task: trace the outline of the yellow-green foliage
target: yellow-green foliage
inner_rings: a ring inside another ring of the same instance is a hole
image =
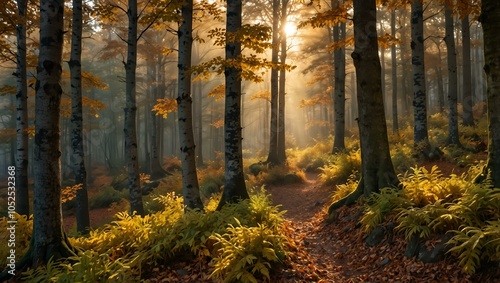
[[[0,235],[0,265],[4,269],[7,263],[7,258],[10,254],[11,249],[15,250],[15,254],[17,261],[22,257],[29,247],[30,242],[33,229],[33,224],[32,217],[28,218],[22,214],[22,216],[14,212],[10,215],[14,218],[10,218],[9,216],[0,218],[0,228],[2,232]],[[9,245],[10,233],[8,229],[11,225],[15,225],[15,246]],[[18,221],[14,224],[8,222],[10,221]]]
[[[398,215],[397,221],[399,225],[395,229],[404,233],[406,239],[410,239],[413,235],[417,235],[421,238],[428,238],[432,232],[436,232],[438,227],[444,227],[437,224],[436,221],[437,219],[448,212],[447,210],[440,201],[436,201],[435,203],[426,205],[422,208],[408,207],[410,208],[402,208],[401,211]]]
[[[373,193],[367,201],[364,213],[360,221],[364,228],[365,232],[369,233],[378,225],[383,221],[388,214],[392,212],[397,212],[401,208],[408,207],[410,204],[409,200],[404,197],[401,190],[396,189],[392,188],[384,188],[380,190],[380,193]]]
[[[217,234],[211,237],[216,241],[215,245],[219,247],[220,254],[213,259],[214,266],[214,270],[210,277],[217,278],[219,282],[248,282],[257,283],[261,277],[269,283],[270,277],[269,273],[272,263],[285,259],[284,248],[285,237],[282,235],[277,235],[274,230],[267,227],[263,224],[258,224],[257,227],[252,227],[236,226],[230,225],[226,230],[225,235]]]
[[[332,202],[335,202],[345,197],[351,193],[357,188],[358,182],[358,174],[353,174],[348,178],[347,182],[336,186],[336,190],[333,193],[331,198]]]
[[[182,256],[206,256],[215,258],[223,254],[229,256],[234,250],[226,251],[217,244],[217,240],[213,236],[218,234],[229,242],[234,242],[238,234],[226,229],[232,225],[253,235],[261,230],[264,241],[270,241],[272,245],[264,244],[265,250],[249,248],[246,255],[256,260],[247,264],[246,268],[257,277],[265,276],[265,271],[260,264],[267,266],[266,262],[273,262],[268,257],[271,248],[275,254],[283,255],[283,240],[281,234],[282,214],[277,207],[271,205],[268,195],[262,190],[252,193],[250,199],[236,204],[225,205],[221,211],[214,211],[218,200],[212,198],[208,204],[206,211],[188,211],[184,213],[182,198],[176,196],[172,193],[157,199],[164,205],[164,210],[144,217],[119,213],[116,220],[100,229],[91,232],[89,238],[69,238],[72,244],[85,250],[73,259],[73,263],[50,264],[46,267],[28,271],[25,275],[28,281],[40,277],[44,280],[32,282],[138,282],[141,277],[141,272],[158,264]],[[220,269],[215,276],[225,278],[230,275],[225,270]]]
[[[307,171],[314,171],[326,164],[333,147],[333,139],[326,140],[320,141],[315,140],[315,144],[302,150],[298,150],[288,151],[291,155],[289,159],[296,159],[296,165],[301,168]]]
[[[360,171],[361,167],[361,155],[360,150],[345,153],[333,154],[328,164],[320,168],[321,172],[319,175],[319,177],[323,185],[332,185],[347,181],[349,177],[354,173]]]
[[[248,187],[256,187],[261,186],[265,184],[271,185],[272,184],[288,184],[304,182],[306,179],[305,173],[292,163],[294,162],[287,162],[289,163],[277,166],[273,166],[261,165],[261,171],[255,176],[251,174],[248,175]]]

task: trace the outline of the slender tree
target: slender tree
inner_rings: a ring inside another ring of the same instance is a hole
[[[484,173],[476,180],[480,181],[489,174],[493,182],[493,187],[500,188],[500,110],[500,82],[500,38],[497,33],[500,29],[500,2],[496,0],[482,0],[481,7],[482,9],[480,19],[482,25],[484,40],[484,53],[485,63],[484,70],[486,74],[487,86],[487,102],[488,124],[489,135],[488,136],[488,158]]]
[[[16,105],[17,110],[16,125],[16,186],[16,212],[22,215],[30,215],[29,204],[28,169],[28,135],[27,131],[28,125],[28,107],[27,102],[28,96],[27,77],[26,36],[26,26],[27,0],[18,0],[17,3],[19,20],[16,27],[17,37],[17,65],[16,76],[17,82]]]
[[[398,116],[398,93],[397,86],[398,88],[397,79],[397,74],[398,70],[397,65],[396,46],[394,43],[391,47],[391,57],[392,79],[392,118],[393,122],[392,127],[393,132],[396,133],[399,131]],[[396,12],[394,9],[391,13],[391,35],[394,39],[396,36]]]
[[[273,165],[279,165],[278,150],[278,122],[279,116],[278,110],[279,104],[279,71],[276,67],[271,70],[271,109],[269,150],[267,162]],[[271,59],[272,63],[276,65],[278,64],[280,47],[279,40],[279,30],[280,0],[272,0],[272,42]]]
[[[471,52],[471,38],[469,22],[469,14],[463,16],[461,21],[462,35],[462,42],[463,82],[463,87],[462,104],[463,108],[462,117],[463,124],[466,126],[474,126],[473,107],[472,84]]]
[[[447,144],[451,144],[460,145],[459,136],[458,121],[457,88],[458,84],[457,69],[457,61],[455,41],[454,30],[454,23],[452,6],[449,2],[445,2],[445,27],[446,33],[444,38],[447,48],[448,81],[448,105],[449,109],[448,118],[448,135]]]
[[[414,97],[413,101],[414,111],[414,143],[416,147],[423,143],[425,148],[429,147],[427,123],[427,110],[426,105],[427,101],[426,94],[425,68],[424,59],[424,45],[423,22],[423,0],[414,0],[411,6],[411,44],[412,54],[413,76],[413,91]]]
[[[332,152],[333,153],[341,151],[345,149],[345,76],[346,72],[345,67],[345,47],[341,47],[334,50],[334,102],[334,142]],[[334,43],[338,43],[340,40],[345,38],[345,22],[337,23],[333,28],[333,39]],[[333,7],[339,7],[340,2],[336,0],[331,2]]]
[[[179,44],[178,53],[178,95],[177,99],[178,109],[179,140],[181,145],[181,154],[182,170],[183,190],[184,203],[187,208],[192,209],[203,209],[203,205],[200,198],[199,190],[199,186],[196,168],[196,156],[193,129],[191,86],[191,75],[189,71],[191,66],[192,48],[192,40],[193,0],[186,0],[181,9],[182,17],[182,21],[178,31],[178,40]]]
[[[137,7],[137,0],[128,0],[128,8],[127,12],[128,20],[127,55],[127,61],[124,62],[126,74],[126,98],[124,126],[125,143],[125,147],[128,177],[128,185],[130,196],[130,207],[131,213],[135,212],[139,215],[144,215],[144,209],[142,199],[142,193],[140,183],[137,143],[136,120],[137,105],[136,100],[136,77],[137,55],[137,26],[138,22]]]
[[[225,183],[223,193],[217,209],[221,209],[224,204],[249,198],[243,174],[242,145],[241,118],[241,66],[234,66],[234,64],[225,67],[225,109],[224,118],[225,170]],[[231,33],[235,33],[241,29],[242,21],[242,0],[227,0],[226,23],[226,32]],[[233,41],[227,41],[225,45],[226,61],[238,61],[241,54],[241,43],[238,38]]]
[[[287,158],[286,155],[285,134],[286,130],[285,115],[285,110],[286,78],[286,74],[287,70],[281,67],[279,74],[278,106],[278,117],[277,140],[277,153],[278,163],[281,164],[285,163]],[[288,6],[289,0],[282,0],[281,3],[280,35],[280,62],[283,66],[286,62],[287,54],[287,40],[286,27],[288,16]]]
[[[83,234],[88,234],[90,227],[90,223],[87,188],[87,174],[84,159],[83,134],[82,94],[81,56],[82,50],[82,0],[73,0],[72,36],[71,45],[71,51],[69,65],[70,70],[71,90],[72,105],[71,122],[72,167],[73,172],[75,176],[75,185],[81,185],[76,193],[76,209],[77,231]]]
[[[378,40],[376,28],[376,0],[354,0],[354,51],[351,55],[354,61],[356,71],[357,91],[357,97],[359,117],[358,125],[360,134],[361,156],[362,165],[361,172],[361,178],[355,191],[346,197],[332,204],[329,208],[329,213],[342,206],[352,204],[362,195],[368,196],[384,187],[399,186],[399,181],[395,173],[390,154],[387,131],[382,90],[380,59],[378,53]]]

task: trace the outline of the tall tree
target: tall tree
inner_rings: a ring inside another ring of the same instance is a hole
[[[225,173],[225,182],[222,196],[217,209],[221,209],[224,204],[249,198],[243,174],[242,145],[241,116],[241,90],[242,70],[240,64],[231,64],[225,67],[225,111],[224,115]],[[242,23],[242,0],[228,0],[226,14],[226,33],[235,34],[241,29]],[[225,42],[225,48],[226,60],[230,62],[239,62],[241,53],[241,41],[237,36],[232,39]]]
[[[273,165],[279,165],[278,150],[278,126],[279,88],[279,71],[275,66],[271,71],[271,109],[269,150],[267,162]],[[279,30],[280,0],[272,0],[272,42],[271,59],[272,63],[276,65],[278,64],[280,47],[279,40]]]
[[[181,152],[183,191],[184,203],[187,208],[192,209],[203,209],[203,205],[200,198],[199,190],[199,186],[196,168],[196,156],[193,129],[191,86],[191,75],[189,71],[191,66],[192,48],[192,42],[193,0],[186,0],[181,9],[182,17],[182,21],[178,31],[178,40],[179,44],[178,53],[178,95],[177,99],[178,109],[178,116],[179,136],[181,147]]]
[[[423,15],[423,0],[414,0],[411,6],[411,44],[412,54],[413,76],[413,91],[414,97],[413,101],[414,111],[414,143],[416,147],[423,143],[424,147],[423,148],[429,147],[427,123],[427,113],[426,102],[427,104],[425,75],[424,52]]]
[[[397,71],[398,71],[397,67],[396,46],[395,44],[391,44],[391,58],[392,80],[392,118],[393,122],[392,127],[393,132],[396,133],[399,131],[398,116],[398,93],[397,86],[398,88],[397,79]],[[392,38],[396,38],[396,12],[394,9],[391,13],[391,34]]]
[[[473,107],[472,84],[471,52],[471,38],[469,22],[469,14],[467,14],[462,16],[461,24],[462,32],[462,46],[463,86],[462,104],[463,108],[462,117],[463,124],[467,126],[474,126]]]
[[[346,73],[345,60],[345,45],[334,50],[334,102],[334,140],[332,152],[333,153],[341,151],[345,149],[345,77]],[[334,44],[340,42],[341,39],[345,39],[345,30],[346,32],[345,22],[342,21],[336,24],[333,28],[333,38]],[[332,7],[336,8],[340,4],[339,0],[334,0],[332,3]]]
[[[285,68],[281,68],[279,74],[278,106],[278,117],[277,140],[277,156],[279,164],[285,163],[287,158],[286,156],[285,135],[286,130],[285,115],[285,109],[286,79],[286,74],[287,70]],[[287,40],[286,27],[288,16],[288,6],[289,0],[282,0],[281,3],[280,35],[280,64],[285,65],[287,56]]]
[[[81,54],[82,52],[82,0],[73,0],[72,36],[71,45],[71,51],[69,65],[70,71],[71,91],[72,105],[71,122],[72,130],[71,128],[72,162],[72,169],[75,176],[75,185],[81,185],[76,192],[76,209],[77,231],[80,233],[85,234],[89,232],[90,226],[87,186],[87,174],[84,159],[83,134],[82,94]]]
[[[27,76],[26,36],[27,34],[26,28],[27,20],[27,0],[18,0],[17,3],[19,20],[16,27],[17,37],[17,65],[16,76],[17,82],[16,105],[17,110],[16,125],[16,210],[20,215],[30,215],[29,206],[28,170],[28,134],[27,130],[28,126],[28,106],[27,101],[28,97]]]
[[[34,142],[35,146],[34,157],[34,212],[33,235],[29,250],[21,262],[29,261],[33,267],[46,263],[50,260],[55,260],[75,255],[67,239],[62,226],[61,198],[60,139],[60,105],[62,93],[61,85],[63,38],[64,31],[63,18],[64,0],[40,0],[40,44],[37,74],[35,105],[35,135]]]
[[[361,178],[355,191],[346,197],[332,204],[329,208],[329,213],[342,206],[352,204],[362,195],[368,196],[375,192],[379,192],[381,188],[399,186],[399,181],[395,173],[390,155],[382,90],[380,59],[378,53],[378,40],[376,28],[376,0],[354,0],[354,51],[351,55],[354,61],[356,71],[357,91],[357,97],[359,117],[358,125],[360,134],[361,156],[362,165],[361,172]]]
[[[137,55],[137,33],[138,25],[137,0],[128,0],[128,11],[127,9],[128,23],[127,52],[127,61],[124,62],[126,74],[126,98],[124,126],[125,143],[125,147],[128,177],[128,184],[130,196],[130,208],[132,214],[135,211],[138,215],[144,215],[144,209],[142,199],[142,193],[140,184],[137,142],[136,121],[137,104],[136,99],[136,77]]]
[[[449,1],[445,1],[445,38],[444,38],[447,48],[448,81],[448,105],[449,109],[448,118],[448,135],[447,144],[451,144],[460,145],[459,136],[458,121],[457,88],[458,84],[457,69],[457,61],[455,41],[454,30],[454,23],[452,5]]]
[[[487,98],[488,128],[489,132],[488,137],[488,158],[484,173],[481,179],[488,175],[492,178],[494,188],[500,188],[500,110],[500,82],[500,38],[497,33],[500,29],[500,2],[496,0],[482,0],[481,7],[482,9],[480,19],[482,25],[484,40],[484,53],[485,63],[484,70],[486,74],[487,86]]]

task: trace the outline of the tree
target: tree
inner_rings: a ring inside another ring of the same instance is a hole
[[[193,40],[192,36],[193,0],[186,0],[181,8],[182,14],[182,21],[178,31],[179,50],[178,51],[178,95],[177,99],[178,109],[178,116],[179,136],[181,147],[182,174],[184,203],[187,208],[194,209],[203,209],[203,205],[200,198],[198,180],[196,168],[196,159],[194,138],[193,131],[192,106],[191,89],[191,75],[189,71],[191,66],[192,44]]]
[[[281,164],[285,163],[287,158],[286,156],[285,135],[285,105],[286,83],[286,68],[281,68],[279,73],[278,108],[278,117],[277,140],[277,153],[278,163]],[[287,53],[287,40],[286,29],[285,31],[288,15],[288,6],[289,0],[282,0],[281,8],[280,31],[280,41],[281,47],[280,60],[280,64],[285,65],[286,61]]]
[[[426,104],[427,100],[426,95],[425,68],[424,59],[424,46],[423,23],[423,0],[414,0],[411,6],[411,44],[412,54],[413,76],[413,90],[414,98],[413,102],[414,110],[414,145],[418,146],[423,143],[423,148],[429,148],[427,121],[427,113]]]
[[[457,61],[454,31],[454,27],[453,12],[451,4],[447,1],[445,3],[445,25],[446,33],[444,38],[447,48],[448,79],[448,105],[449,109],[448,118],[448,138],[446,143],[448,144],[460,145],[458,125],[457,90],[458,83],[457,70]]]
[[[481,6],[482,10],[480,20],[482,25],[484,40],[484,51],[485,63],[484,70],[486,75],[487,85],[487,102],[488,124],[489,135],[488,140],[488,159],[483,174],[477,180],[483,179],[487,176],[491,177],[493,182],[493,187],[500,188],[500,113],[498,110],[500,107],[500,49],[500,37],[498,37],[498,30],[500,30],[500,2],[493,0],[482,0]]]
[[[334,50],[334,92],[334,142],[332,152],[333,153],[341,151],[345,149],[345,77],[346,73],[345,58],[345,46],[340,46]],[[345,22],[342,21],[341,23],[337,23],[333,28],[333,39],[335,45],[341,40],[345,40],[346,26]],[[339,6],[339,0],[332,1],[334,8]]]
[[[82,94],[81,56],[82,50],[82,0],[73,0],[72,37],[71,43],[72,45],[69,64],[70,72],[72,106],[71,123],[72,121],[71,140],[72,150],[73,172],[75,176],[75,185],[79,186],[76,195],[76,210],[77,232],[84,234],[88,234],[90,227],[90,223],[88,199],[87,186],[87,174],[84,159],[83,134]]]
[[[363,194],[368,197],[375,192],[379,192],[381,188],[399,186],[399,181],[395,173],[390,155],[385,116],[381,77],[381,66],[378,51],[378,41],[376,27],[376,0],[354,0],[354,52],[350,55],[353,59],[356,71],[357,91],[357,97],[359,116],[358,125],[360,134],[361,156],[362,165],[361,172],[361,178],[355,191],[346,197],[332,204],[329,208],[329,213],[342,206],[352,204]]]
[[[60,83],[62,70],[61,62],[62,58],[64,26],[63,21],[64,0],[40,0],[40,46],[37,70],[35,119],[34,183],[34,210],[33,235],[29,250],[21,262],[26,263],[31,262],[33,267],[46,263],[50,260],[56,260],[75,255],[73,250],[67,239],[62,226],[60,160],[60,106],[62,91]]]
[[[16,127],[16,132],[17,136],[16,141],[16,211],[22,215],[30,215],[29,206],[28,171],[28,119],[28,107],[27,64],[26,51],[27,47],[26,42],[27,4],[27,0],[18,0],[17,3],[19,20],[16,27],[17,37],[17,65],[16,76],[17,82],[16,105],[17,110]]]
[[[473,107],[472,84],[471,51],[471,39],[469,21],[469,14],[465,14],[467,15],[462,15],[461,25],[462,29],[462,42],[463,82],[463,88],[462,104],[463,108],[462,117],[463,124],[466,126],[474,126]]]
[[[393,122],[392,127],[393,132],[396,133],[399,131],[398,116],[398,106],[397,75],[397,70],[398,72],[397,66],[396,49],[396,45],[392,43],[391,48],[391,58],[392,80],[392,118]],[[396,38],[396,12],[394,9],[391,13],[391,34],[392,38]]]
[[[242,75],[241,62],[237,63],[241,56],[241,42],[239,37],[233,37],[232,40],[226,40],[225,47],[226,61],[232,62],[236,63],[225,66],[225,111],[224,115],[225,171],[225,182],[222,196],[217,209],[221,209],[223,205],[229,202],[235,202],[240,200],[249,198],[243,174],[242,145],[241,118],[241,85]],[[241,29],[242,23],[242,0],[227,0],[226,23],[226,32],[229,34],[235,34]]]

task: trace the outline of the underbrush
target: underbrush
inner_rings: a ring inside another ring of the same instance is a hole
[[[484,263],[500,261],[500,188],[492,188],[490,182],[478,184],[474,182],[474,178],[480,170],[480,166],[473,166],[467,172],[459,176],[453,174],[448,177],[444,177],[435,165],[430,171],[424,168],[413,168],[411,173],[400,176],[404,188],[400,190],[389,188],[385,188],[374,194],[368,199],[363,200],[365,211],[360,221],[365,231],[369,233],[384,221],[394,221],[396,225],[395,230],[409,240],[416,237],[423,241],[432,239],[440,235],[450,235],[446,244],[449,253],[457,256],[464,271],[473,274]]]
[[[273,266],[285,258],[285,239],[281,230],[283,212],[279,211],[278,206],[272,206],[268,196],[263,189],[251,193],[250,199],[236,204],[227,205],[220,211],[215,211],[218,199],[212,198],[204,211],[188,211],[184,213],[182,199],[173,193],[157,198],[164,206],[164,210],[142,217],[118,212],[116,220],[100,229],[92,231],[89,237],[70,238],[70,242],[85,251],[70,259],[72,263],[64,262],[56,263],[52,262],[35,270],[29,270],[23,274],[25,282],[138,282],[147,278],[155,267],[165,263],[181,260],[187,261],[201,257],[206,257],[212,260],[213,271],[211,277],[218,282],[256,282],[256,280],[269,280],[269,273]],[[1,257],[6,258],[2,252]]]

